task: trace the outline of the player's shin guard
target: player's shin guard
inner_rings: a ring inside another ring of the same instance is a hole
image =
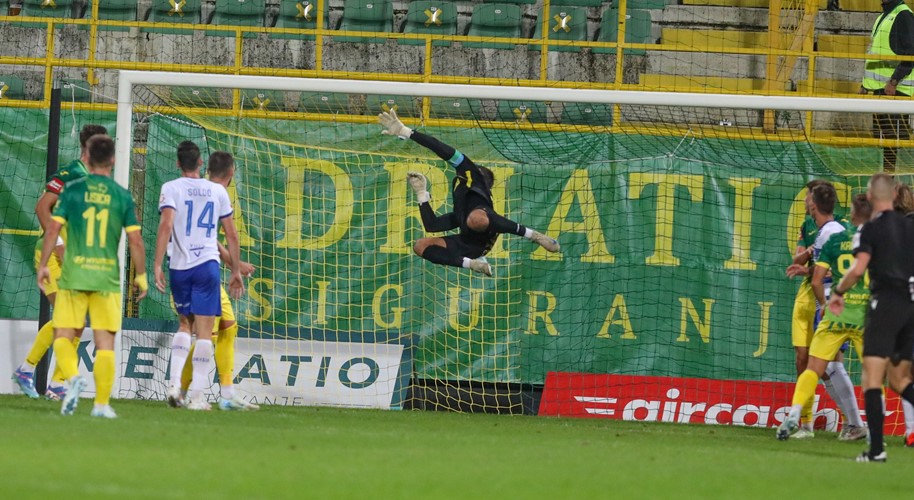
[[[463,267],[463,257],[459,255],[455,252],[448,248],[435,245],[427,246],[422,254],[423,258],[435,264],[446,265],[456,267]]]
[[[811,370],[806,370],[798,377],[792,402],[793,405],[802,405],[801,419],[805,422],[811,421],[811,408],[814,397],[815,391],[819,378],[815,372]]]
[[[196,342],[194,356],[191,358],[193,363],[193,378],[190,388],[190,394],[192,398],[199,398],[205,389],[210,386],[209,376],[214,348],[211,340],[199,340]]]
[[[191,343],[191,336],[188,332],[179,331],[173,336],[170,369],[170,381],[172,387],[178,387],[181,379],[181,372],[185,363],[188,359]]]
[[[514,234],[520,236],[526,236],[527,228],[496,213],[490,209],[485,209],[489,222],[489,229],[498,233],[509,234]]]
[[[882,453],[884,447],[883,438],[884,415],[883,410],[882,389],[869,389],[864,392],[865,404],[865,408],[870,436],[870,455],[873,456]]]
[[[78,356],[77,351],[70,340],[63,337],[54,340],[53,345],[55,355],[65,380],[69,380],[78,374]]]
[[[40,328],[31,348],[25,360],[27,364],[31,366],[33,370],[50,348],[54,341],[54,330],[52,322],[49,321]]]
[[[233,389],[233,376],[235,349],[235,339],[237,335],[238,328],[237,324],[234,324],[226,329],[219,330],[215,345],[215,351],[214,355],[221,391],[221,396],[226,399],[230,399],[234,396]]]
[[[113,350],[97,350],[94,368],[94,377],[96,388],[95,405],[108,405],[109,403],[115,376],[115,355]]]
[[[859,406],[854,391],[853,383],[850,379],[843,363],[838,361],[833,361],[827,364],[826,374],[829,376],[829,383],[825,385],[831,397],[837,404],[844,415],[847,424],[859,427],[863,427],[863,422],[860,416]]]
[[[181,374],[181,379],[180,388],[182,393],[187,393],[191,384],[193,376],[193,366],[192,359],[195,348],[195,344],[192,344],[188,353],[188,357],[183,366]]]

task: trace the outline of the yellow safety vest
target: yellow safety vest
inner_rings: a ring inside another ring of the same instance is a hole
[[[882,15],[877,19],[872,30],[870,47],[867,51],[868,55],[896,55],[892,50],[890,44],[890,33],[896,17],[902,11],[912,11],[905,3],[901,3],[890,12]],[[868,90],[873,91],[883,89],[889,81],[900,61],[894,60],[888,61],[873,59],[866,59],[862,86]],[[897,91],[907,95],[914,95],[914,81],[911,74],[897,84]]]

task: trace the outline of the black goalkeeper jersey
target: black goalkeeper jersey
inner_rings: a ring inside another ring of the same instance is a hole
[[[463,154],[452,147],[439,141],[435,138],[414,130],[410,138],[417,143],[429,149],[456,169],[456,173],[452,185],[453,211],[459,221],[464,221],[471,211],[477,208],[493,208],[491,189],[486,178],[475,163]]]

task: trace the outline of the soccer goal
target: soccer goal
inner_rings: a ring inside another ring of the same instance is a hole
[[[134,72],[120,73],[117,122],[118,179],[136,192],[148,247],[155,238],[158,187],[176,176],[175,147],[182,139],[196,140],[205,154],[221,149],[235,155],[237,170],[231,191],[245,259],[258,267],[234,313],[240,326],[235,381],[241,393],[259,402],[593,416],[642,420],[777,425],[789,403],[795,373],[790,333],[792,307],[800,281],[784,277],[805,215],[805,183],[816,177],[833,181],[839,193],[839,213],[848,214],[851,196],[864,190],[867,175],[888,168],[906,176],[914,166],[908,130],[914,103],[897,99],[773,97]],[[412,242],[425,235],[405,173],[416,169],[429,177],[432,205],[439,214],[449,210],[452,169],[418,144],[381,135],[376,114],[393,108],[408,126],[429,132],[495,172],[495,210],[560,240],[562,254],[550,254],[521,238],[503,235],[488,256],[495,277],[480,277],[465,270],[432,265],[412,253]],[[121,397],[163,398],[172,314],[167,296],[154,292],[131,314],[122,349]],[[836,425],[835,405],[823,394],[816,406],[822,425]]]

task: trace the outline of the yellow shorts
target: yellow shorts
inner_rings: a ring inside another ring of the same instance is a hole
[[[809,347],[812,341],[815,332],[813,327],[816,310],[816,302],[815,295],[810,285],[804,282],[799,289],[795,301],[792,319],[792,345],[796,347]]]
[[[217,317],[214,323],[213,330],[214,335],[218,333],[219,329],[219,325],[221,321],[227,321],[234,322],[236,321],[233,309],[230,300],[230,298],[223,285],[220,289],[221,309],[222,315]],[[173,298],[170,297],[170,301],[173,311],[175,311]]]
[[[98,330],[106,330],[110,332],[117,332],[121,327],[122,296],[120,292],[105,292],[81,291],[61,289],[58,294],[53,312],[53,321],[55,328],[73,328],[79,330],[84,328],[87,312],[93,329]]]
[[[833,360],[837,354],[842,344],[848,340],[852,343],[860,359],[862,359],[863,347],[863,329],[842,323],[834,323],[828,320],[822,320],[819,324],[815,332],[810,348],[809,355],[829,361]]]
[[[48,262],[48,266],[50,273],[49,283],[45,286],[45,294],[50,295],[58,292],[58,281],[61,276],[61,263],[58,255],[55,250],[51,255]],[[34,265],[37,271],[41,257],[41,250],[36,249],[34,259]]]

